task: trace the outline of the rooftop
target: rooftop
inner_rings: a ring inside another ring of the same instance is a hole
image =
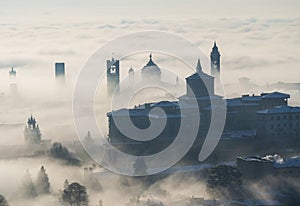
[[[142,71],[148,71],[146,72],[150,71],[149,72],[161,73],[161,69],[153,62],[152,58],[152,54],[149,55],[149,60],[147,64],[142,68]]]
[[[269,163],[273,163],[273,165],[275,168],[279,168],[296,167],[300,167],[300,157],[298,156],[293,157],[285,159],[281,158],[279,155],[275,154],[276,155],[268,155],[264,157],[256,156],[238,157],[238,158],[243,160],[245,161],[258,162]]]
[[[255,112],[258,114],[275,114],[292,113],[300,113],[300,107],[284,106],[279,106],[269,109],[262,110]]]

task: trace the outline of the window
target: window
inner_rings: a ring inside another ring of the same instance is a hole
[[[116,72],[116,65],[115,67],[114,65],[110,67],[110,72],[111,74],[115,74]]]
[[[274,118],[273,117],[272,115],[271,118],[272,122]]]
[[[277,120],[280,120],[280,116],[277,116]]]

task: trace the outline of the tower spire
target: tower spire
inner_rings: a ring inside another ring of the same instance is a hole
[[[214,45],[211,52],[210,56],[211,66],[211,73],[213,76],[220,75],[220,56],[221,56],[217,46],[216,41],[214,41]]]
[[[202,73],[202,68],[200,60],[200,57],[197,62],[196,70],[198,74]]]

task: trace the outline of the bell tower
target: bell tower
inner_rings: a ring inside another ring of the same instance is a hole
[[[115,60],[113,57],[111,60],[107,60],[106,62],[107,70],[107,95],[110,96],[115,92],[118,93],[119,91],[120,72],[119,69],[119,60]]]
[[[211,75],[213,76],[220,75],[220,56],[221,56],[217,46],[215,41],[214,44],[214,45],[212,49],[210,57],[211,63]]]

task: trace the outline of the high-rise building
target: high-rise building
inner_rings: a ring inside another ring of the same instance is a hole
[[[111,60],[107,60],[106,62],[107,70],[107,95],[110,96],[115,92],[118,93],[120,89],[119,87],[120,75],[119,64],[119,60],[115,60],[113,57]]]
[[[55,63],[55,75],[56,81],[60,83],[64,83],[65,81],[65,63]]]
[[[221,56],[217,46],[215,41],[214,43],[214,47],[213,45],[212,51],[210,55],[211,65],[211,75],[213,76],[220,75],[220,56]]]

